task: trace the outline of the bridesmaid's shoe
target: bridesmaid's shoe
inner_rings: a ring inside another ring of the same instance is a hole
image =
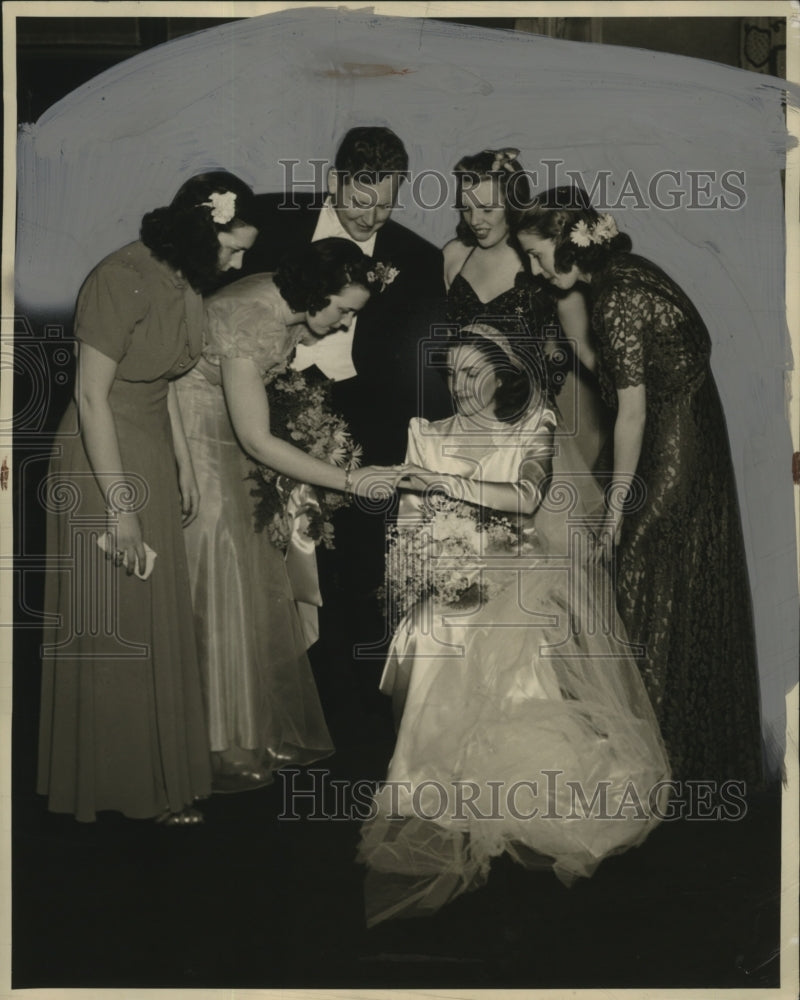
[[[214,773],[212,781],[212,793],[232,793],[246,791],[268,786],[274,784],[274,775],[270,769],[253,769]]]
[[[198,810],[190,807],[177,812],[171,812],[167,811],[155,819],[156,823],[168,827],[181,827],[198,826],[204,823],[204,819],[203,814]]]

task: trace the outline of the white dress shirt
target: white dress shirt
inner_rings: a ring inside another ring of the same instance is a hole
[[[355,316],[347,328],[321,338],[313,345],[298,344],[295,358],[292,363],[293,369],[302,370],[315,364],[326,377],[338,381],[354,377],[357,373],[352,360],[352,348],[356,322]],[[353,239],[342,226],[332,205],[332,200],[329,196],[321,209],[311,243],[331,236],[346,239],[353,243],[367,255],[373,256],[377,232],[368,241],[360,242]]]

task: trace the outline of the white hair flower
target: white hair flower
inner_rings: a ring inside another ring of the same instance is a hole
[[[201,203],[200,207],[207,207],[211,209],[211,218],[214,223],[222,225],[229,223],[235,216],[236,208],[236,193],[229,191],[223,192],[212,192],[207,202]]]
[[[592,228],[592,240],[596,243],[600,243],[609,241],[619,234],[614,218],[607,213],[600,216],[598,220]]]
[[[593,241],[591,232],[585,220],[581,220],[572,227],[570,234],[570,240],[579,247],[588,247]]]

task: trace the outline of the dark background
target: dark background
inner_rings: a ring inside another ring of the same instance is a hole
[[[15,354],[16,426],[13,481],[16,537],[13,751],[13,987],[152,987],[217,988],[384,987],[515,988],[772,987],[779,985],[780,795],[776,787],[749,801],[747,816],[735,822],[678,821],[661,825],[641,848],[605,862],[593,878],[567,890],[549,874],[527,873],[503,858],[494,864],[488,886],[449,905],[433,918],[390,922],[368,932],[363,924],[361,873],[354,862],[359,822],[280,821],[283,785],[244,794],[214,797],[205,804],[206,826],[191,830],[168,830],[106,814],[91,825],[48,813],[35,790],[43,525],[35,502],[37,480],[45,471],[51,437],[71,389],[70,362],[62,347],[69,317],[18,317]],[[146,49],[231,18],[23,18],[18,21],[18,122],[33,122],[52,104],[105,69]],[[463,24],[545,31],[558,37],[650,48],[740,65],[744,24],[737,18],[516,19],[460,19]],[[336,780],[382,779],[392,748],[391,732],[353,733],[326,764]],[[779,70],[780,49],[766,45],[755,52],[773,74]],[[50,390],[41,405],[30,407],[44,371]]]

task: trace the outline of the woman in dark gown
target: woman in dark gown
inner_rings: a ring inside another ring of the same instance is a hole
[[[603,447],[610,434],[609,412],[600,400],[595,381],[576,365],[571,343],[586,340],[590,323],[584,296],[579,290],[557,297],[543,280],[531,274],[518,250],[509,241],[510,227],[521,210],[532,202],[531,186],[515,149],[501,149],[465,156],[454,167],[457,189],[457,206],[461,214],[455,238],[443,248],[448,322],[462,328],[473,323],[486,323],[510,336],[517,349],[524,344],[535,368],[545,371],[551,393],[559,397],[560,424],[559,437],[570,436],[588,466],[596,469],[605,467]]]
[[[614,430],[614,484],[628,497],[625,504],[608,501],[605,538],[616,545],[616,586],[619,611],[632,641],[642,645],[640,667],[659,720],[676,778],[744,781],[753,789],[763,780],[759,696],[751,604],[737,496],[724,413],[709,365],[710,337],[698,311],[677,284],[653,263],[630,252],[631,240],[618,232],[612,217],[566,201],[563,188],[547,193],[515,223],[516,240],[531,262],[531,270],[562,291],[582,283],[590,289],[592,326],[597,346],[596,369],[605,400],[618,410]],[[593,366],[596,360],[588,353],[584,362]]]

